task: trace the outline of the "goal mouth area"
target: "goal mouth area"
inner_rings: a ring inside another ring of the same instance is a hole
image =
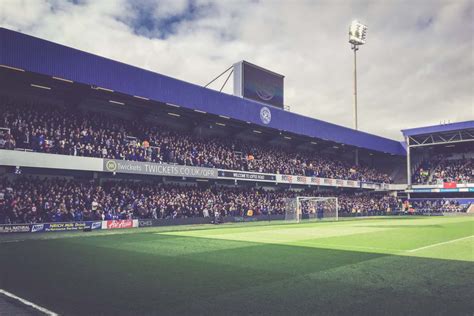
[[[326,220],[337,221],[339,217],[338,198],[336,197],[325,197],[297,196],[297,197],[285,199],[285,220],[298,223],[302,221],[321,221]]]

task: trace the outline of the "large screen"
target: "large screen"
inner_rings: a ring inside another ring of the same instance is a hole
[[[234,94],[246,98],[281,108],[284,108],[284,76],[275,73],[252,64],[245,61],[243,61],[234,65]]]

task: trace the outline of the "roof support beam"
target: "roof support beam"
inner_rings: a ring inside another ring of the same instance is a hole
[[[473,139],[469,139],[450,141],[443,141],[432,143],[420,144],[412,145],[408,146],[412,148],[419,147],[429,146],[436,145],[443,145],[459,143],[470,142],[474,142],[474,137]]]

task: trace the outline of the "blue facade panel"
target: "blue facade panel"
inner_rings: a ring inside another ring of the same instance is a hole
[[[6,29],[0,27],[0,64],[23,69],[27,71],[63,78],[90,85],[94,85],[130,95],[135,95],[162,102],[170,103],[219,115],[229,116],[235,119],[290,132],[368,149],[399,155],[407,154],[400,142],[377,136],[282,110],[277,108],[269,107],[271,112],[271,121],[265,126],[260,117],[260,111],[264,105],[256,102],[225,94],[209,89],[98,56]]]
[[[438,125],[423,127],[408,129],[402,130],[403,136],[412,136],[428,134],[433,133],[447,132],[454,131],[469,129],[474,129],[474,120],[470,120],[472,121],[467,121]]]

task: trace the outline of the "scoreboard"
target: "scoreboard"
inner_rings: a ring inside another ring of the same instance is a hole
[[[234,75],[234,95],[274,106],[280,108],[284,109],[284,76],[245,61],[241,61],[233,65]]]

